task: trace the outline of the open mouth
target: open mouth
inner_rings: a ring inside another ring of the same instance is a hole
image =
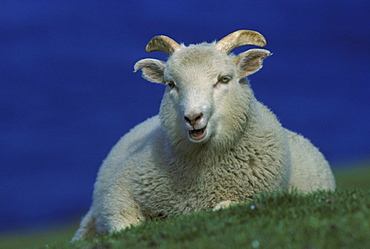
[[[206,131],[206,127],[205,127],[201,129],[196,129],[189,131],[189,136],[192,140],[196,140],[197,141],[202,139],[206,136],[207,132]]]

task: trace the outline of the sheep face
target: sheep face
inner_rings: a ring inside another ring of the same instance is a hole
[[[229,141],[236,141],[245,127],[249,105],[253,96],[252,92],[243,77],[258,71],[262,66],[262,60],[270,55],[269,51],[261,49],[251,49],[237,56],[231,55],[224,51],[217,48],[217,43],[203,43],[196,45],[191,45],[187,47],[176,48],[169,58],[167,62],[151,59],[145,59],[138,61],[135,65],[135,71],[141,68],[143,72],[143,77],[150,81],[165,84],[166,88],[160,108],[160,118],[165,132],[173,144],[190,143],[203,144],[212,141],[212,145],[225,144]]]
[[[228,106],[228,96],[241,87],[238,83],[237,73],[232,58],[208,45],[204,44],[183,49],[172,56],[168,61],[164,71],[164,82],[167,86],[160,113],[163,125],[167,129],[175,123],[177,124],[175,133],[183,138],[187,138],[190,142],[197,143],[205,143],[212,137],[216,136],[223,125],[222,124],[223,118],[229,110]]]

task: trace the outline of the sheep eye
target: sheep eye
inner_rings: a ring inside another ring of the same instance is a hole
[[[229,76],[222,76],[220,77],[218,82],[223,84],[227,84],[231,79],[231,77]]]
[[[171,89],[172,89],[176,86],[174,82],[173,81],[170,81],[166,82],[167,86]]]

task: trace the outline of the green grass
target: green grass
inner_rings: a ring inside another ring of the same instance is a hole
[[[258,196],[251,204],[241,204],[228,209],[217,211],[201,212],[194,214],[161,221],[148,222],[120,233],[102,237],[85,242],[80,242],[73,244],[65,244],[51,245],[45,248],[247,248],[370,248],[370,191],[360,190],[341,190],[331,193],[319,192],[306,196],[295,194],[266,194]]]
[[[24,232],[25,231],[15,233],[8,235],[4,235],[0,236],[0,249],[13,249],[36,248],[41,248],[46,244],[51,242],[56,243],[60,242],[62,243],[69,240],[78,227],[78,223],[65,227],[57,228],[50,228],[47,230],[35,230]]]
[[[68,242],[78,226],[74,225],[64,231],[29,237],[0,238],[0,248],[63,248],[67,249],[78,248],[200,248],[370,248],[370,168],[362,168],[354,170],[341,170],[335,173],[339,189],[333,193],[319,192],[304,196],[297,194],[263,194],[259,196],[250,204],[240,204],[227,209],[216,211],[205,211],[189,215],[161,221],[147,222],[139,226],[128,229],[120,233],[71,244]],[[23,244],[15,244],[22,240]]]
[[[359,165],[351,169],[343,169],[335,171],[334,170],[337,186],[338,188],[345,189],[353,189],[357,188],[364,189],[370,189],[370,166],[366,167],[366,164],[359,164]]]

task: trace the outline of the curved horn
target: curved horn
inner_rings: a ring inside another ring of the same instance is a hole
[[[146,52],[160,51],[165,53],[170,56],[173,53],[180,49],[181,47],[177,42],[170,38],[166,36],[160,35],[161,36],[156,36],[152,38],[146,46]]]
[[[216,49],[224,51],[227,53],[238,47],[248,45],[253,45],[257,46],[262,47],[266,46],[266,40],[263,35],[258,32],[249,30],[238,30],[228,35],[216,43]]]

